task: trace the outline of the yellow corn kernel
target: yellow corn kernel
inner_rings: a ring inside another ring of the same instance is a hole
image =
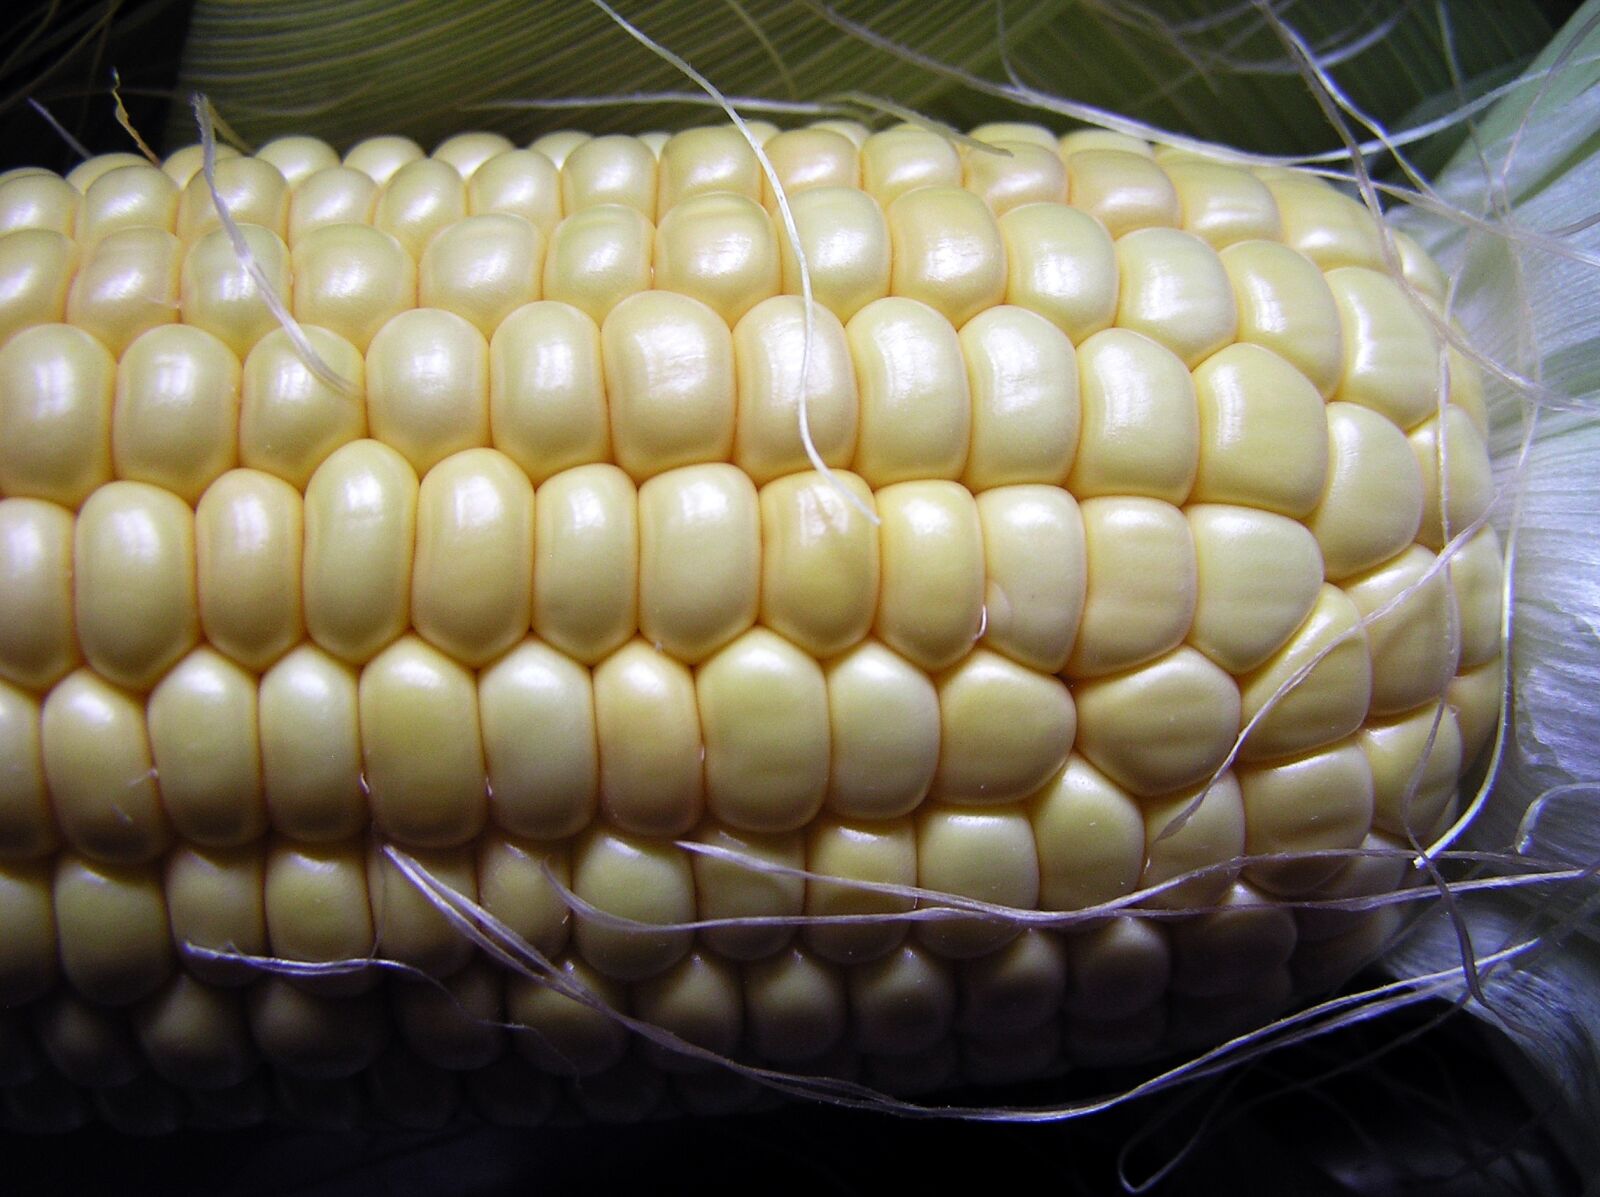
[[[69,326],[46,324],[25,330],[0,347],[0,493],[44,499],[75,509],[112,477],[111,434],[116,361],[92,335]]]
[[[115,357],[120,357],[130,344],[151,328],[176,321],[181,317],[180,282],[184,257],[182,244],[171,234],[159,228],[133,227],[109,233],[89,249],[72,285],[65,314],[72,325],[93,334]]]

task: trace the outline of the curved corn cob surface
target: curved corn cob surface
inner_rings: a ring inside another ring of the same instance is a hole
[[[761,136],[788,198],[817,303],[810,322],[773,190],[737,131],[704,127],[665,138],[461,136],[433,152],[388,136],[336,153],[308,137],[217,158],[214,182],[259,272],[303,328],[317,367],[276,318],[223,228],[194,147],[155,167],[122,154],[0,181],[0,1108],[19,1126],[235,1124],[275,1115],[335,1125],[367,1110],[404,1125],[436,1125],[467,1109],[504,1121],[741,1109],[764,1092],[748,1079],[645,1041],[570,996],[492,963],[403,874],[394,847],[548,958],[559,975],[618,1010],[720,1056],[907,1093],[1130,1060],[1216,1042],[1345,977],[1385,943],[1396,910],[1299,910],[1280,901],[1383,893],[1405,882],[1401,853],[1451,823],[1458,780],[1493,730],[1499,702],[1500,547],[1488,526],[1439,558],[1491,503],[1482,394],[1421,306],[1443,307],[1444,280],[1418,248],[1396,238],[1409,292],[1392,278],[1369,213],[1318,180],[1169,154],[1121,137],[1002,125],[978,132],[1010,156],[956,146],[925,130],[831,123]],[[1046,926],[980,913],[916,922],[911,886],[1025,911],[1082,912],[1156,886],[1137,906]],[[429,975],[271,968],[230,955],[313,963],[380,957]]]

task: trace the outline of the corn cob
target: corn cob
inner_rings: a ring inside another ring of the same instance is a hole
[[[126,154],[0,176],[0,1097],[13,1123],[65,1127],[94,1114],[128,1130],[285,1117],[336,1124],[364,1108],[406,1126],[438,1125],[464,1108],[512,1122],[572,1106],[604,1119],[743,1107],[760,1088],[630,1034],[592,1009],[484,960],[380,850],[394,844],[611,1006],[719,1055],[916,1094],[961,1080],[1004,1081],[1212,1043],[1345,976],[1383,945],[1397,914],[1288,909],[1278,900],[1380,894],[1404,883],[1404,850],[1451,823],[1458,780],[1491,733],[1500,706],[1500,552],[1487,525],[1438,561],[1491,503],[1485,407],[1472,370],[1435,333],[1445,282],[1420,249],[1396,233],[1403,288],[1369,212],[1314,178],[1224,165],[1107,134],[1004,125],[974,131],[997,155],[920,130],[825,123],[760,137],[792,210],[814,297],[801,435],[802,271],[755,153],[731,127],[644,138],[465,134],[427,154],[404,138],[373,138],[345,154],[298,136],[215,161],[216,192],[337,388],[279,325],[226,236],[195,146],[155,167]],[[996,917],[830,923],[829,916],[908,913],[914,886],[1028,911],[1079,912],[1153,886],[1161,921],[1114,913],[1050,930]],[[378,955],[437,979],[277,974],[227,954],[316,963]],[[561,887],[595,910],[667,929],[645,933],[570,908]]]

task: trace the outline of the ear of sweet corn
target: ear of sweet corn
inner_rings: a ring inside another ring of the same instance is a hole
[[[1367,212],[1318,181],[1163,154],[1114,135],[986,126],[994,154],[915,129],[824,124],[765,136],[818,303],[808,321],[772,186],[737,131],[713,127],[655,139],[465,135],[435,150],[377,137],[343,156],[306,137],[216,159],[214,184],[253,257],[342,389],[306,361],[234,253],[193,148],[154,167],[122,154],[0,178],[0,1078],[12,1121],[66,1126],[92,1112],[130,1130],[287,1117],[335,1123],[368,1106],[402,1125],[436,1125],[466,1105],[508,1122],[542,1118],[563,1087],[597,1117],[732,1108],[753,1099],[748,1083],[651,1044],[559,991],[485,963],[381,850],[395,844],[615,1008],[722,1055],[918,1092],[960,1079],[1003,1080],[1214,1041],[1352,969],[1381,945],[1395,915],[1286,910],[1273,899],[1382,893],[1402,880],[1398,865],[1326,850],[1404,850],[1453,818],[1456,781],[1491,733],[1499,703],[1500,552],[1487,527],[1441,564],[1440,554],[1491,502],[1482,396],[1453,352],[1441,384],[1437,269],[1401,238],[1402,287]],[[1078,911],[1152,885],[1177,922],[1106,916],[1059,932],[996,919],[826,921],[911,911],[914,885],[1021,910]],[[444,986],[364,972],[285,969],[370,956],[402,962]],[[204,952],[277,957],[277,974]]]

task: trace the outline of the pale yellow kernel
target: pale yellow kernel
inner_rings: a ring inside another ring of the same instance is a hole
[[[965,154],[964,187],[979,196],[997,217],[1020,205],[1038,202],[1063,203],[1066,197],[1066,172],[1052,139],[1048,145],[1028,140],[1001,137],[984,140],[1007,154],[970,149]]]
[[[207,646],[199,647],[172,669],[153,692],[148,703],[148,732],[163,805],[180,839],[210,846],[229,847],[252,842],[266,832],[267,816],[262,791],[255,677]]]
[[[529,143],[529,150],[542,154],[558,168],[562,167],[566,159],[572,151],[591,139],[591,134],[577,130],[562,129],[545,133]]]
[[[811,879],[807,885],[805,913],[815,921],[806,923],[802,933],[807,946],[823,958],[842,963],[858,963],[879,958],[894,950],[905,938],[910,924],[901,920],[854,923],[828,923],[825,916],[905,913],[915,906],[912,898],[860,888],[860,884],[909,887],[917,885],[917,854],[915,829],[911,817],[854,822],[826,816],[811,823],[807,846],[807,870],[817,877],[837,878],[833,881]]]
[[[71,240],[53,230],[24,229],[0,236],[0,346],[20,330],[36,325],[62,322],[65,316],[69,291],[80,257],[80,250]]]
[[[733,333],[737,402],[733,461],[759,485],[811,466],[800,428],[800,405],[803,399],[810,443],[826,465],[845,467],[854,452],[858,411],[855,374],[843,326],[829,310],[813,306],[808,328],[803,302],[794,296],[777,296],[757,304],[738,323]],[[802,388],[800,374],[802,359],[808,374]]]
[[[637,134],[637,138],[652,154],[659,161],[662,151],[672,135],[666,131],[656,130]]]
[[[1243,507],[1204,504],[1190,506],[1186,511],[1195,548],[1197,579],[1195,615],[1187,640],[1230,673],[1243,674],[1260,665],[1298,629],[1314,605],[1323,583],[1322,561],[1317,542],[1302,524],[1278,515]]]
[[[682,467],[649,479],[639,489],[639,621],[641,636],[690,664],[699,662],[750,626],[757,615],[760,581],[760,521],[758,495],[748,477],[730,464],[720,463]]]
[[[264,789],[272,823],[277,831],[298,841],[325,842],[352,837],[365,829],[368,818],[361,774],[361,739],[357,674],[350,666],[308,643],[293,649],[264,674],[259,687],[258,708]]]
[[[61,841],[50,804],[43,758],[40,703],[34,695],[0,681],[0,846],[0,862],[29,860],[49,855]],[[0,996],[6,993],[6,947],[0,946]],[[6,922],[5,903],[0,901],[0,927],[12,929]],[[0,893],[6,889],[5,873],[0,870]],[[6,943],[6,937],[0,935],[0,945]]]
[[[0,180],[0,236],[22,229],[47,229],[71,238],[75,234],[82,198],[77,188],[53,173],[38,171],[23,174],[8,172]]]
[[[1339,588],[1324,584],[1310,614],[1288,642],[1253,673],[1239,679],[1244,723],[1255,721],[1241,749],[1242,760],[1269,759],[1305,751],[1343,738],[1357,729],[1367,715],[1372,689],[1372,668],[1365,634],[1359,627],[1360,613]],[[1306,669],[1310,670],[1281,695],[1277,693]]]
[[[488,345],[480,331],[458,315],[437,309],[419,308],[396,315],[373,337],[366,356],[366,394],[370,435],[401,452],[420,475],[451,454],[467,448],[488,445],[490,439]]]
[[[474,674],[414,636],[402,637],[363,668],[359,688],[364,774],[369,790],[374,828],[404,845],[453,848],[481,832],[487,807],[485,772]]]
[[[1167,989],[1172,964],[1168,931],[1156,920],[1121,915],[1066,939],[1070,973],[1062,1006],[1071,1019],[1104,1022],[1157,1006]]]
[[[373,227],[394,236],[414,260],[419,259],[434,236],[466,215],[466,187],[459,172],[450,164],[431,159],[420,159],[405,164],[384,183],[373,212]]]
[[[281,238],[286,235],[289,189],[283,176],[272,163],[260,158],[239,156],[216,161],[213,176],[216,195],[230,218],[237,226],[256,225]],[[181,240],[189,244],[222,225],[212,187],[202,171],[197,171],[186,183],[179,198],[175,231]]]
[[[747,1036],[750,1046],[760,1057],[780,1064],[815,1060],[840,1043],[849,1022],[844,982],[840,970],[796,946],[766,959],[749,963],[743,970],[746,999]]]
[[[263,906],[267,936],[272,955],[296,961],[324,962],[364,958],[372,953],[375,936],[366,873],[366,846],[360,839],[314,845],[280,839],[273,842],[266,855]],[[295,983],[319,994],[351,994],[370,987],[370,975],[357,973],[296,978]]]
[[[141,1049],[155,1074],[178,1087],[204,1091],[222,1089],[244,1082],[258,1067],[257,1052],[248,1030],[239,996],[231,991],[206,985],[180,970],[163,988],[132,1010],[132,1021]]]
[[[1163,166],[1177,194],[1182,214],[1181,227],[1204,240],[1218,251],[1240,241],[1255,240],[1277,241],[1281,236],[1281,222],[1271,193],[1260,180],[1245,170],[1225,164],[1194,159],[1164,162]]]
[[[693,951],[664,973],[633,985],[631,1006],[636,1017],[686,1043],[721,1056],[732,1054],[740,1044],[743,1027],[743,995],[739,977],[733,966],[716,955]],[[652,1045],[645,1051],[650,1064],[666,1073],[699,1072],[708,1066],[701,1060],[660,1045]]]
[[[871,303],[850,320],[846,332],[855,366],[860,406],[860,428],[853,468],[874,489],[898,482],[931,478],[956,479],[963,473],[970,443],[971,401],[959,339],[953,327],[939,312],[915,300],[895,296]]]
[[[316,468],[337,448],[367,435],[365,403],[365,362],[359,349],[337,334],[314,326],[301,329],[322,362],[346,385],[343,390],[313,371],[285,329],[271,332],[259,342],[244,362],[240,387],[239,448],[241,465],[274,475],[303,492]]]
[[[933,784],[933,796],[952,803],[986,804],[1009,803],[1038,789],[1064,765],[1072,746],[1076,728],[1075,706],[1065,685],[1057,678],[1034,671],[980,647],[938,679],[941,722],[940,763]]]
[[[830,128],[812,126],[780,133],[764,144],[763,149],[777,176],[786,198],[791,201],[804,191],[822,187],[859,188],[860,170],[857,143],[844,133]],[[762,202],[769,211],[776,212],[778,208],[775,191],[763,171]]]
[[[1008,275],[1004,302],[1032,310],[1054,323],[1076,344],[1112,323],[1117,308],[1119,280],[1114,244],[1104,228],[1096,219],[1066,204],[1028,204],[1006,212],[998,221],[1006,252]]]
[[[355,1079],[378,1060],[389,1034],[386,1013],[378,993],[366,992],[329,996],[318,982],[316,992],[306,992],[307,980],[269,977],[247,996],[251,1035],[276,1074],[275,1093],[298,1120],[330,1127],[347,1127],[356,1123],[357,1111],[364,1108],[365,1095]]]
[[[490,830],[480,839],[477,866],[480,899],[486,909],[536,949],[553,959],[566,949],[572,916],[569,908],[552,883],[565,887],[570,885],[570,855],[565,845],[515,841]]]
[[[421,306],[448,310],[466,319],[487,337],[492,337],[504,318],[522,305],[540,298],[545,238],[522,217],[496,213],[462,218],[438,233],[421,256],[418,267],[418,301]]]
[[[490,425],[494,446],[517,462],[535,485],[570,467],[601,461],[610,454],[610,439],[599,330],[585,313],[565,303],[542,301],[521,306],[503,320],[490,341],[489,386]]]
[[[1410,713],[1389,720],[1373,721],[1361,729],[1356,741],[1372,774],[1374,799],[1373,826],[1406,842],[1425,844],[1454,797],[1464,761],[1459,723],[1451,706],[1429,703]]]
[[[621,204],[635,209],[648,220],[656,220],[657,178],[657,157],[647,146],[634,136],[611,135],[592,138],[573,149],[561,166],[562,209],[569,214],[600,204]]]
[[[1145,830],[1143,813],[1131,797],[1077,754],[1050,781],[1027,800],[1025,808],[1037,847],[1040,877],[1039,904],[1043,910],[1080,910],[1119,898],[1137,888],[1145,856]]]
[[[1218,256],[1208,244],[1192,234],[1175,229],[1147,228],[1128,234],[1116,242],[1120,280],[1117,325],[1144,334],[1170,350],[1191,368],[1234,340],[1238,324],[1233,288]]]
[[[1037,484],[1000,487],[977,496],[985,559],[985,610],[984,643],[1027,666],[1049,674],[1063,671],[1076,637],[1084,605],[1087,567],[1082,516],[1072,495],[1058,487]]]
[[[1416,855],[1415,849],[1379,831],[1372,831],[1361,842],[1362,853],[1342,862],[1337,871],[1314,891],[1318,899],[1368,897],[1391,893],[1404,888],[1411,870],[1410,862]],[[1366,923],[1366,912],[1353,910],[1302,908],[1295,912],[1301,944],[1321,944]],[[1374,767],[1375,789],[1383,783],[1378,778],[1379,769]]]
[[[612,440],[617,463],[638,482],[680,466],[711,461],[725,461],[732,453],[735,416],[735,378],[732,337],[725,323],[710,307],[689,297],[666,292],[651,292],[628,298],[606,319],[601,334]]]
[[[185,322],[207,331],[243,358],[259,340],[280,326],[260,287],[223,230],[215,228],[190,244],[179,279],[179,307]],[[248,224],[239,228],[251,256],[272,287],[272,292],[281,300],[290,294],[290,252],[274,232]]]
[[[663,213],[659,221],[654,246],[654,284],[658,289],[685,294],[706,303],[732,327],[755,305],[781,291],[781,266],[771,218],[753,199],[721,192],[690,197]]]
[[[117,230],[94,243],[74,279],[65,310],[68,322],[94,335],[115,357],[120,357],[129,344],[148,329],[178,320],[180,307],[180,275],[184,249],[176,237],[161,229],[140,227]]]
[[[1254,857],[1285,853],[1290,859],[1258,861],[1243,870],[1247,880],[1282,896],[1313,893],[1347,862],[1337,851],[1358,849],[1374,823],[1374,774],[1356,740],[1346,740],[1293,760],[1273,765],[1240,768],[1236,774],[1243,799],[1247,831],[1246,852]]]
[[[1147,156],[1119,148],[1074,148],[1062,151],[1068,177],[1068,198],[1071,205],[1097,218],[1115,239],[1132,230],[1148,227],[1177,227],[1181,216],[1178,195],[1162,168]]]
[[[122,1006],[151,994],[169,977],[173,966],[172,945],[159,873],[155,866],[99,864],[65,854],[57,860],[53,886],[54,909],[58,927],[62,972],[76,993],[95,1005]]]
[[[1271,350],[1301,372],[1324,398],[1332,395],[1339,383],[1343,364],[1344,334],[1333,295],[1321,270],[1309,259],[1289,247],[1271,240],[1249,240],[1230,245],[1220,255],[1237,300],[1239,340]]]
[[[1023,811],[930,806],[918,813],[916,825],[919,888],[1002,906],[1030,911],[1037,906],[1040,890],[1040,869],[1032,828]],[[976,917],[918,923],[916,940],[945,958],[968,959],[989,954],[1017,937],[1019,927],[998,917]],[[927,899],[925,905],[939,905],[938,899]]]
[[[832,762],[827,802],[834,815],[863,819],[894,818],[913,810],[928,792],[940,758],[940,712],[937,692],[926,674],[876,640],[867,640],[826,665],[831,728]]]
[[[871,130],[864,124],[858,121],[840,118],[829,118],[812,123],[808,128],[833,131],[849,139],[858,150],[871,134]]]
[[[397,451],[370,439],[347,443],[328,457],[312,476],[305,492],[303,594],[306,625],[312,638],[328,652],[357,664],[368,660],[410,626],[409,596],[418,488],[416,473]]]
[[[1086,500],[1079,506],[1083,522],[1086,587],[1081,619],[1066,671],[1076,678],[1102,676],[1151,660],[1181,643],[1191,628],[1197,596],[1195,545],[1186,520],[1177,508],[1155,499],[1106,497]]]
[[[688,854],[669,842],[624,835],[598,826],[575,843],[572,859],[572,890],[580,899],[610,916],[644,924],[689,922],[697,918],[694,882]],[[574,944],[587,962],[604,975],[620,980],[639,980],[661,973],[686,954],[692,944],[693,932],[678,930],[652,932],[645,928],[610,926],[578,913],[573,930]]]
[[[1073,348],[1066,335],[1038,314],[1019,307],[997,306],[970,319],[959,334],[972,400],[971,443],[963,481],[975,492],[991,487],[1028,483],[1062,484],[1071,467],[1079,439],[1078,373]]]
[[[74,521],[71,513],[52,503],[26,498],[0,499],[0,678],[35,691],[47,689],[79,662],[73,615],[73,569]]]
[[[459,453],[438,464],[422,481],[419,499],[417,544],[413,580],[413,619],[420,633],[459,660],[475,665],[482,665],[517,640],[528,626],[531,609],[531,575],[528,564],[533,554],[533,490],[522,471],[504,455],[488,448]]]
[[[600,663],[594,670],[594,700],[600,767],[600,800],[609,822],[624,830],[646,835],[681,835],[696,824],[704,804],[703,743],[693,675],[681,662],[640,640],[633,640]]]
[[[1064,938],[1044,929],[1027,928],[1009,944],[991,954],[967,962],[957,974],[961,997],[956,1029],[971,1034],[994,1028],[1021,1031],[1043,1028],[1058,1016],[1068,983],[1068,950]]]
[[[369,842],[366,866],[368,893],[376,935],[375,954],[433,977],[447,977],[459,971],[472,959],[478,947],[455,927],[438,906],[434,897],[421,889],[381,848],[381,841]],[[473,905],[478,900],[474,861],[475,845],[469,843],[456,847],[422,849],[408,846],[406,853],[434,883]]]
[[[310,176],[320,170],[337,167],[340,161],[338,154],[325,142],[315,137],[300,135],[284,135],[269,141],[259,147],[255,156],[275,166],[292,189],[296,189]]]
[[[454,167],[464,179],[470,179],[485,162],[500,154],[512,151],[515,147],[512,141],[501,134],[487,131],[477,131],[460,133],[445,139],[436,146],[431,156]]]
[[[591,666],[631,638],[637,627],[639,541],[637,495],[632,481],[615,466],[602,463],[575,468],[555,475],[540,487],[535,506],[532,625],[539,636],[565,653]]]
[[[1339,581],[1390,558],[1417,537],[1425,501],[1420,466],[1405,437],[1387,418],[1361,406],[1340,402],[1327,405],[1328,441],[1328,477],[1321,501],[1305,522],[1321,544],[1327,578]]]
[[[1463,533],[1491,507],[1496,492],[1488,450],[1466,411],[1452,405],[1440,416],[1430,417],[1407,437],[1421,473],[1423,501],[1422,520],[1416,539],[1437,552],[1451,539]]]
[[[593,1077],[621,1061],[628,1050],[629,1036],[625,1027],[607,1014],[577,1000],[549,984],[513,976],[506,987],[506,1014],[513,1028],[512,1044],[538,1071],[536,1075],[543,1081],[549,1075],[579,1078],[586,1091]],[[554,962],[563,987],[591,995],[610,1010],[623,1010],[626,1005],[626,989],[576,956]]]
[[[899,196],[921,187],[960,187],[962,179],[962,167],[959,153],[953,141],[939,133],[907,124],[870,135],[860,147],[861,188],[886,209]]]
[[[1148,159],[1153,157],[1156,151],[1148,142],[1134,136],[1096,127],[1088,127],[1067,132],[1058,139],[1058,151],[1064,159],[1081,152],[1096,150],[1110,150],[1137,155]]]
[[[1077,497],[1137,495],[1181,504],[1193,486],[1198,468],[1199,422],[1194,382],[1183,362],[1165,347],[1132,330],[1110,328],[1082,343],[1077,352],[1082,433],[1067,485]]]
[[[663,148],[660,158],[656,212],[663,217],[680,202],[693,196],[726,191],[760,202],[762,169],[743,133],[731,126],[693,128],[674,134]]]
[[[1462,758],[1464,762],[1472,762],[1496,733],[1506,699],[1501,661],[1495,659],[1483,665],[1462,672],[1447,687],[1445,698],[1456,715],[1462,738]]]
[[[366,174],[350,167],[334,165],[319,170],[302,180],[295,188],[290,201],[286,240],[292,249],[311,232],[327,226],[348,223],[362,225],[370,224],[380,187]]]
[[[554,839],[578,832],[593,818],[598,796],[599,766],[593,686],[589,670],[546,645],[529,637],[478,675],[478,697],[488,777],[491,820],[510,834],[538,839]]]
[[[842,321],[848,322],[862,307],[889,294],[892,254],[888,226],[881,208],[869,194],[854,187],[827,186],[794,195],[789,202],[814,300]],[[799,259],[785,229],[779,224],[777,241],[782,262],[783,291],[791,296],[803,293]]]
[[[1449,575],[1460,613],[1461,669],[1471,669],[1493,660],[1500,653],[1504,565],[1499,538],[1492,527],[1485,527],[1449,557]]]
[[[1171,933],[1173,952],[1172,991],[1185,997],[1216,998],[1226,1007],[1259,985],[1271,989],[1268,977],[1281,974],[1296,944],[1294,914],[1244,881],[1233,885],[1217,904],[1221,909],[1196,914],[1193,918],[1174,923]],[[1232,1020],[1227,1009],[1211,1011],[1202,1002],[1192,1016],[1203,1025],[1214,1014],[1224,1026]],[[1181,1013],[1190,1003],[1174,1002]]]
[[[413,1085],[423,1103],[442,1098],[456,1087],[449,1074],[462,1074],[465,1087],[470,1087],[472,1075],[492,1067],[498,1060],[507,1059],[502,972],[477,960],[440,983],[441,987],[419,982],[397,987],[392,996],[396,1026],[407,1047],[418,1060],[444,1071],[444,1076],[434,1073],[415,1078]],[[449,1120],[449,1112],[428,1111],[427,1128],[439,1127]],[[408,1128],[419,1125],[416,1114],[403,1121]],[[538,1091],[535,1084],[530,1087],[530,1097]]]
[[[208,984],[239,986],[257,980],[260,974],[241,962],[209,959],[188,949],[192,946],[213,951],[259,955],[269,952],[264,913],[264,849],[260,843],[237,849],[206,849],[193,845],[180,845],[167,857],[164,886],[173,942],[188,972]]]
[[[891,294],[926,302],[958,328],[976,314],[1003,301],[1007,275],[1005,247],[992,213],[978,197],[956,186],[930,186],[906,193],[885,208],[892,244]]]
[[[80,163],[65,175],[65,181],[81,192],[85,192],[103,174],[123,166],[150,164],[144,156],[130,152],[113,152],[93,156]],[[198,145],[176,152],[167,161],[183,156],[191,156],[198,162]],[[217,150],[218,159],[237,156],[237,151],[228,146],[218,145]],[[180,188],[187,179],[187,174],[180,179],[171,171],[166,171]],[[21,168],[25,170],[38,168]]]
[[[10,1007],[17,1007],[45,996],[54,988],[58,969],[55,920],[52,908],[51,877],[48,861],[39,860],[0,866],[0,953],[0,999]]]
[[[118,477],[161,486],[193,506],[216,477],[236,465],[241,375],[240,361],[226,344],[201,328],[174,324],[151,329],[130,345],[119,363],[111,425],[112,457]]]
[[[535,150],[512,150],[495,156],[484,162],[468,181],[468,211],[474,214],[501,212],[522,216],[539,229],[548,242],[562,215],[561,183],[558,169],[546,155]]]
[[[1326,278],[1338,310],[1342,331],[1343,371],[1334,398],[1370,407],[1407,431],[1438,410],[1442,373],[1439,341],[1421,304],[1409,296],[1387,273],[1377,269],[1348,267],[1329,271]]]
[[[705,774],[708,805],[715,818],[739,830],[763,832],[792,831],[807,825],[821,807],[829,771],[829,723],[824,675],[815,660],[766,628],[750,630],[707,661],[696,671],[696,689],[705,745]]]
[[[757,144],[764,145],[780,132],[779,127],[772,122],[759,119],[743,120],[745,128],[749,135]]]
[[[1139,888],[1167,887],[1147,899],[1147,905],[1162,909],[1183,909],[1218,902],[1232,885],[1240,867],[1238,861],[1245,848],[1247,829],[1240,787],[1232,773],[1223,773],[1214,780],[1143,803],[1147,855]]]
[[[1443,305],[1449,289],[1448,282],[1437,262],[1408,234],[1396,228],[1388,230],[1400,260],[1403,276],[1408,284],[1436,303]]]
[[[381,186],[387,183],[402,166],[421,159],[425,156],[420,146],[409,138],[393,135],[381,135],[359,141],[344,154],[343,164],[366,174]]]
[[[805,867],[805,842],[803,834],[737,831],[714,823],[704,825],[695,833],[695,841],[734,855],[730,858],[695,853],[692,863],[702,919],[767,918],[797,917],[802,913],[806,886],[805,878],[798,875]],[[795,927],[776,924],[765,926],[732,926],[708,928],[698,933],[704,942],[724,957],[737,960],[757,960],[783,949],[794,936]],[[785,873],[765,869],[767,865],[792,871]]]
[[[74,509],[112,476],[110,434],[116,365],[110,354],[90,334],[65,325],[49,325],[24,331],[0,347],[0,494],[46,499]]]
[[[943,669],[965,656],[981,633],[985,584],[982,531],[972,494],[957,483],[941,481],[900,482],[876,493],[880,519],[881,579],[875,635],[925,670]]]
[[[1190,501],[1241,504],[1300,519],[1310,514],[1323,496],[1329,469],[1328,417],[1323,401],[1305,377],[1272,352],[1255,345],[1239,344],[1222,349],[1193,372],[1199,423],[1198,467]]]
[[[77,216],[76,239],[87,246],[118,230],[135,227],[148,227],[171,233],[176,227],[179,191],[170,178],[160,170],[147,165],[117,168],[100,177],[86,191]]]
[[[318,326],[347,340],[364,355],[376,333],[394,316],[416,307],[416,270],[413,260],[392,236],[364,224],[335,224],[311,230],[296,243],[290,260],[293,279],[292,313],[301,324]]]
[[[996,121],[983,123],[970,130],[968,137],[990,145],[1016,143],[1044,148],[1054,154],[1058,153],[1059,144],[1057,135],[1043,125],[1023,122]]]
[[[846,971],[852,1019],[851,1043],[860,1051],[894,1057],[924,1054],[947,1037],[955,1015],[956,995],[952,967],[931,952],[909,942],[883,957]]]
[[[1232,678],[1192,648],[1182,646],[1153,662],[1133,671],[1080,684],[1074,689],[1078,718],[1077,747],[1096,767],[1136,796],[1148,797],[1195,784],[1211,776],[1231,750],[1240,727],[1240,694]]]
[[[764,486],[760,494],[762,555],[760,621],[788,638],[817,659],[831,657],[862,640],[872,625],[878,595],[879,561],[877,528],[841,492],[841,487],[868,511],[872,511],[872,494],[857,476],[839,471],[830,479],[810,471],[788,475]]]
[[[1444,569],[1435,569],[1438,558],[1422,546],[1413,546],[1379,567],[1344,584],[1344,590],[1365,620],[1373,668],[1372,713],[1389,714],[1410,709],[1442,695],[1458,665],[1460,616],[1456,598]]]
[[[194,515],[185,503],[169,492],[144,483],[119,481],[101,487],[85,502],[76,525],[74,593],[78,636],[84,655],[96,671],[115,684],[141,690],[148,688],[197,641],[199,634],[195,573]]]
[[[1377,223],[1368,208],[1316,179],[1297,174],[1279,174],[1263,178],[1279,209],[1283,243],[1305,255],[1325,271],[1352,265],[1379,270],[1385,269]]]

